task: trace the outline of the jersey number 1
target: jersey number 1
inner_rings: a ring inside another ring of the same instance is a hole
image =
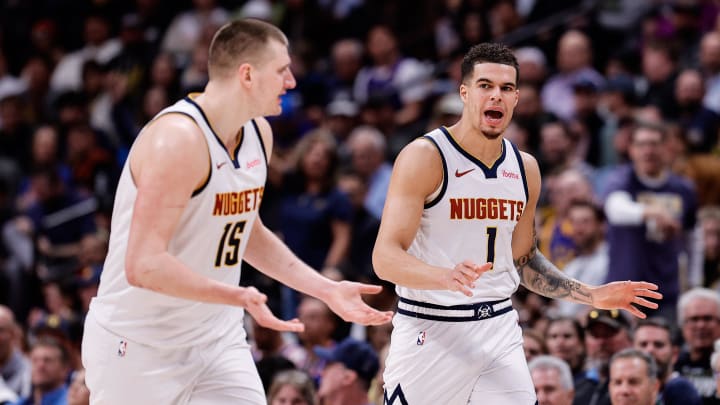
[[[233,266],[238,264],[240,259],[239,254],[239,250],[241,242],[241,236],[245,228],[246,220],[234,223],[228,223],[225,225],[223,233],[218,246],[215,262],[215,267],[226,266]]]
[[[495,244],[497,231],[497,227],[488,227],[486,231],[488,236],[487,247],[487,255],[486,262],[494,263],[495,253]]]

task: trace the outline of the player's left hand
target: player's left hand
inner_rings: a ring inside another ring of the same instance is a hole
[[[646,315],[638,309],[638,306],[654,309],[658,308],[658,304],[648,300],[642,297],[657,299],[662,299],[662,294],[658,292],[658,286],[652,283],[646,282],[622,281],[618,281],[602,285],[595,288],[593,292],[593,306],[599,309],[622,309],[626,310],[635,316],[642,319],[646,318]]]
[[[393,311],[379,311],[366,304],[362,299],[361,294],[377,294],[382,291],[382,287],[380,286],[347,281],[339,281],[329,293],[325,301],[332,311],[339,315],[344,321],[357,323],[365,325],[377,325],[387,323],[392,319]]]

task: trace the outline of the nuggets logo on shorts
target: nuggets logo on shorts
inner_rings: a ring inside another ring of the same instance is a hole
[[[125,356],[127,347],[127,342],[123,340],[121,340],[118,347],[118,351],[117,352],[118,356],[123,357]]]
[[[418,345],[423,345],[425,341],[426,336],[426,332],[424,331],[420,331],[422,332],[419,332],[416,343]]]

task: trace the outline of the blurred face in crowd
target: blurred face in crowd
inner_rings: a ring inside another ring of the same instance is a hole
[[[396,39],[392,32],[382,25],[374,28],[369,32],[367,42],[367,48],[368,52],[374,61],[378,64],[383,64],[393,62],[393,58],[396,52],[397,46]]]
[[[701,66],[711,74],[720,71],[720,33],[712,31],[705,34],[702,39],[700,45],[700,52],[699,57]]]
[[[581,363],[584,356],[584,342],[581,341],[574,326],[570,320],[559,320],[551,323],[548,327],[546,334],[546,344],[548,348],[549,354],[561,358],[570,365],[571,369],[575,369],[583,365]]]
[[[550,367],[545,368],[540,367],[532,370],[531,375],[535,389],[538,405],[571,405],[573,401],[574,391],[566,389],[562,384],[560,374],[557,369]]]
[[[322,376],[319,388],[318,389],[318,397],[322,400],[332,396],[346,387],[352,384],[358,377],[356,373],[349,369],[339,362],[333,362],[326,365],[322,372]]]
[[[563,35],[559,42],[557,54],[557,61],[558,69],[563,72],[571,72],[589,66],[591,59],[591,53],[589,41],[585,35],[578,31],[570,31]]]
[[[693,108],[700,108],[704,94],[704,85],[702,77],[699,71],[692,69],[686,69],[677,78],[675,86],[675,97],[678,103],[682,107]]]
[[[592,207],[584,206],[570,206],[568,213],[568,219],[572,229],[571,233],[571,237],[573,241],[583,254],[588,252],[595,247],[598,240],[602,235],[602,223],[598,220]]]
[[[460,96],[464,103],[464,119],[470,119],[472,127],[483,134],[487,139],[495,139],[503,133],[511,121],[514,109],[518,102],[519,96],[516,80],[516,71],[513,66],[495,63],[475,63],[472,75],[463,82],[460,87]]]
[[[292,385],[286,384],[281,387],[275,395],[269,405],[312,405],[307,403],[300,392]]]
[[[656,130],[648,128],[638,128],[633,133],[629,149],[630,158],[637,173],[644,176],[657,177],[662,173],[665,166],[664,161],[664,156],[665,140],[660,132]]]
[[[594,360],[602,362],[607,362],[613,354],[623,349],[631,346],[631,342],[627,330],[623,329],[616,329],[602,323],[596,323],[587,329],[586,343],[587,353],[588,357]]]
[[[669,332],[665,329],[660,327],[649,325],[636,328],[633,339],[635,348],[651,355],[656,361],[660,370],[664,373],[671,367],[675,360],[676,353],[671,343],[671,338]]]
[[[56,389],[64,383],[67,376],[68,369],[62,357],[62,352],[58,348],[50,346],[40,345],[34,348],[30,353],[31,369],[31,380],[33,385],[44,392],[47,392]]]
[[[331,146],[321,141],[315,141],[309,148],[306,153],[302,158],[302,170],[307,178],[312,179],[321,179],[328,175],[328,171],[330,166],[330,150]]]
[[[696,298],[688,303],[684,309],[682,315],[682,334],[685,341],[691,350],[702,350],[712,348],[714,340],[720,338],[720,314],[717,304],[710,299]]]
[[[718,260],[720,257],[720,219],[716,218],[708,218],[702,221],[704,252],[706,260]]]
[[[651,379],[648,374],[648,368],[647,364],[644,360],[637,358],[618,358],[611,365],[610,369],[609,390],[612,405],[651,405],[655,404],[659,383],[656,379]]]
[[[540,146],[540,150],[543,160],[551,164],[558,164],[566,160],[570,154],[573,143],[565,127],[561,124],[557,122],[545,123],[541,128],[540,135],[541,141]]]
[[[534,335],[524,334],[523,339],[523,347],[526,359],[528,362],[538,355],[545,354],[545,350],[542,345],[542,342],[538,340]]]
[[[335,326],[332,316],[329,309],[326,304],[319,300],[312,298],[304,298],[301,302],[298,308],[298,318],[305,326],[305,330],[299,333],[300,339],[306,344],[325,344],[327,339],[331,336]]]

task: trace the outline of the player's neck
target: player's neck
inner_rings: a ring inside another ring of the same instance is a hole
[[[233,93],[227,89],[223,89],[221,84],[210,82],[202,93],[194,99],[202,109],[206,116],[213,130],[226,146],[230,148],[234,146],[237,141],[237,134],[242,125],[254,117],[250,109],[246,104],[243,97],[228,97]]]
[[[479,128],[475,128],[468,122],[461,120],[458,123],[448,128],[454,139],[463,149],[482,162],[490,165],[498,159],[502,153],[502,143],[503,137],[500,135],[494,138],[490,138],[480,132]]]

